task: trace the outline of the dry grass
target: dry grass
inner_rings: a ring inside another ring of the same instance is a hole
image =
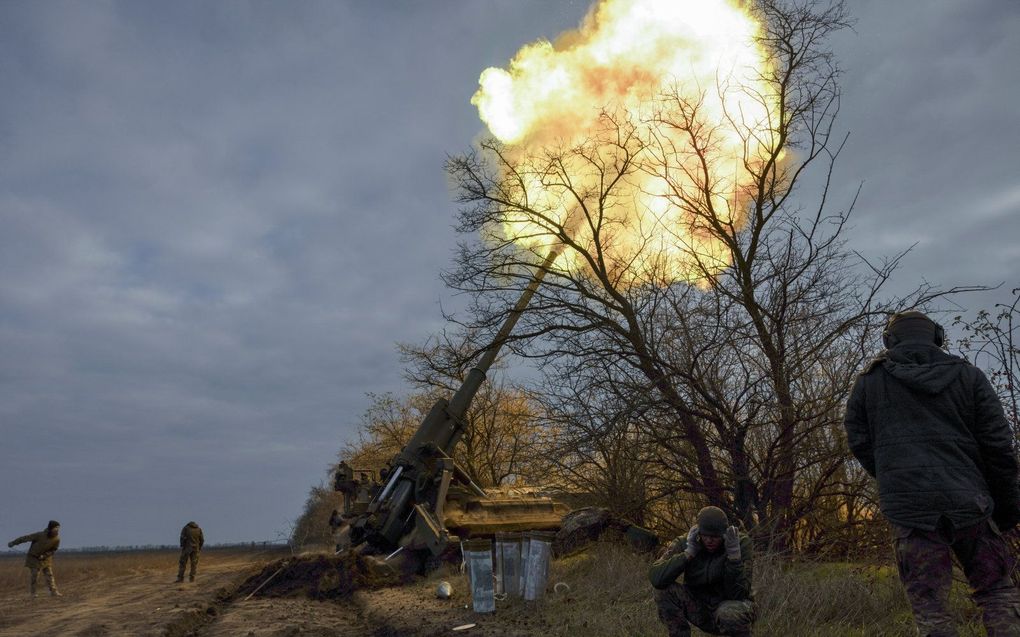
[[[179,553],[175,550],[147,550],[145,551],[84,553],[68,552],[58,552],[54,558],[54,573],[59,587],[68,589],[79,588],[96,582],[128,575],[135,575],[165,571],[168,580],[176,576]],[[29,570],[24,567],[24,554],[0,557],[0,595],[23,592],[28,588]],[[205,549],[202,557],[227,558],[237,557],[256,558],[264,552],[268,560],[280,549],[255,552],[245,549]]]
[[[894,637],[914,635],[911,615],[894,569],[888,566],[868,566],[853,564],[785,562],[769,556],[756,558],[755,589],[760,612],[754,634],[760,637]],[[649,560],[617,545],[597,543],[584,552],[554,562],[549,583],[566,582],[569,592],[549,592],[540,603],[509,600],[497,603],[497,625],[507,627],[507,634],[598,637],[656,637],[666,634],[657,617],[646,575]],[[176,551],[146,551],[129,553],[93,554],[58,553],[54,567],[60,586],[73,589],[129,575],[158,573],[169,580],[176,574]],[[964,637],[985,635],[962,580],[953,590],[952,604]],[[24,557],[4,557],[0,559],[0,597],[25,592],[29,572],[22,566]],[[416,585],[415,597],[430,598],[437,583],[444,578],[452,583],[458,597],[469,590],[465,576],[447,567]],[[215,551],[209,557],[228,558],[229,550]],[[280,556],[279,551],[265,553],[266,562]],[[238,551],[238,556],[255,557],[250,551]]]
[[[756,599],[759,605],[759,618],[756,624],[756,634],[764,636],[801,635],[808,637],[903,637],[916,635],[911,612],[894,568],[890,566],[871,566],[841,563],[784,563],[770,555],[756,561],[755,583]],[[950,601],[963,637],[984,635],[974,607],[970,602],[965,584],[959,580],[954,587]]]
[[[177,553],[168,551],[141,551],[128,553],[57,553],[54,558],[54,572],[59,586],[70,587],[118,576],[161,569],[175,573]],[[27,586],[29,578],[29,570],[24,567],[24,556],[0,558],[0,593],[23,591]]]
[[[915,635],[911,613],[893,567],[840,564],[784,563],[768,555],[756,559],[755,588],[759,611],[754,633],[758,637],[904,637]],[[580,554],[554,562],[549,583],[566,582],[571,590],[563,595],[549,592],[542,603],[528,603],[518,600],[497,603],[498,613],[505,622],[522,624],[526,616],[534,623],[549,627],[542,635],[598,637],[660,637],[666,632],[658,620],[646,574],[650,561],[616,545],[598,544]],[[977,637],[985,634],[963,583],[957,582],[951,601],[963,637]],[[428,584],[433,586],[443,579],[450,580],[456,590],[467,591],[468,584],[463,574],[435,573]]]

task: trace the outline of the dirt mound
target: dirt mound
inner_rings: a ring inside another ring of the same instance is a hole
[[[190,610],[164,628],[163,637],[196,637],[205,626],[215,621],[223,609],[231,603],[233,596],[227,589],[221,588],[217,592],[212,603],[206,606],[205,610]]]
[[[336,599],[348,596],[356,589],[378,588],[402,583],[406,578],[398,571],[388,567],[376,558],[353,554],[348,552],[338,556],[320,555],[299,556],[275,561],[268,564],[258,573],[244,581],[236,591],[235,598],[244,598],[252,594],[264,597],[309,597],[313,599]]]

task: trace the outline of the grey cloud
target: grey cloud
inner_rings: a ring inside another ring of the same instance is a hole
[[[1012,123],[1017,84],[1005,79],[1015,75],[1010,61],[1020,55],[1020,46],[1013,34],[1020,23],[1020,12],[1014,4],[988,1],[972,3],[932,2],[921,5],[864,1],[851,6],[858,18],[856,33],[845,33],[836,42],[836,53],[845,69],[841,126],[853,132],[837,176],[847,181],[865,181],[853,236],[858,246],[868,255],[892,254],[918,243],[902,266],[897,285],[906,290],[922,278],[949,285],[999,282],[1016,271],[1008,254],[1013,238],[1020,234],[1020,217],[1010,212],[1009,194],[1016,186],[1015,165],[1020,132]]]
[[[588,4],[538,1],[461,2],[443,4],[411,2],[214,3],[56,2],[4,3],[0,9],[0,225],[0,481],[9,487],[0,500],[0,533],[23,533],[58,515],[71,545],[172,541],[184,520],[199,519],[212,541],[268,539],[285,530],[367,404],[364,393],[402,389],[394,341],[419,341],[441,326],[440,304],[457,303],[442,289],[437,272],[449,264],[455,210],[441,166],[446,153],[464,150],[483,128],[469,100],[484,66],[504,65],[522,44],[575,27]],[[886,2],[857,2],[858,32],[839,39],[836,52],[847,69],[841,125],[855,132],[837,175],[841,195],[865,179],[855,231],[859,246],[888,253],[922,240],[902,271],[905,287],[922,277],[1001,279],[1018,270],[1015,162],[1018,132],[1012,122],[1017,83],[1004,81],[1018,56],[1016,8],[991,2],[927,4],[924,13]]]

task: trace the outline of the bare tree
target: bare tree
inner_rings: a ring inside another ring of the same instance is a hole
[[[391,394],[371,395],[372,403],[361,418],[357,439],[348,442],[338,454],[356,469],[365,468],[377,470],[388,464],[402,449],[418,428],[438,397],[451,395],[459,388],[467,374],[471,348],[469,338],[440,334],[421,346],[401,345],[400,350],[406,365],[405,377],[417,389],[402,399]],[[453,454],[455,460],[476,483],[484,487],[531,483],[547,472],[539,468],[542,462],[533,449],[538,432],[535,405],[525,390],[506,382],[497,364],[490,378],[477,393],[465,417],[464,433]]]
[[[973,359],[974,363],[985,370],[1003,405],[1006,416],[1012,427],[1017,444],[1015,448],[1020,450],[1020,412],[1017,407],[1020,400],[1020,329],[1020,288],[1015,288],[1010,291],[1015,299],[1009,304],[996,304],[992,311],[981,309],[973,319],[965,319],[962,315],[955,318],[954,324],[964,330],[964,336],[958,343],[960,350]],[[1020,553],[1020,530],[1014,528],[1007,537],[1014,554]],[[1012,573],[1013,581],[1020,586],[1020,564],[1015,564]]]
[[[651,504],[661,497],[651,481],[655,478],[650,470],[653,458],[645,428],[640,423],[646,406],[620,392],[629,384],[609,370],[603,370],[605,375],[560,372],[546,374],[546,379],[557,381],[535,390],[535,400],[541,404],[545,431],[535,449],[547,459],[549,470],[547,482],[564,488],[573,494],[577,503],[605,507],[618,517],[643,525]],[[596,365],[605,363],[604,359],[589,361]]]
[[[464,433],[453,457],[477,483],[484,487],[533,484],[546,472],[541,469],[542,461],[533,451],[538,431],[535,405],[526,390],[506,380],[504,364],[498,358],[486,381],[475,396],[465,418]],[[445,332],[435,336],[420,346],[401,345],[400,349],[406,365],[405,378],[424,393],[448,395],[455,393],[467,376],[476,347],[476,339],[469,333],[450,334]]]
[[[417,394],[402,398],[388,393],[383,395],[369,394],[371,403],[362,416],[357,431],[357,439],[348,441],[341,449],[338,456],[355,469],[377,471],[387,465],[402,449],[413,434],[431,406],[428,395]]]
[[[340,498],[337,494],[323,486],[319,485],[311,488],[303,510],[301,514],[292,526],[289,541],[293,549],[299,549],[310,546],[332,545],[332,531],[328,523],[333,510],[340,508]]]
[[[970,356],[978,366],[988,370],[989,379],[995,387],[1016,435],[1020,437],[1020,288],[1014,288],[1011,292],[1015,299],[1009,305],[997,303],[992,311],[980,310],[972,321],[956,315],[953,324],[964,330],[964,336],[958,343],[960,350]]]
[[[576,449],[572,470],[597,470],[601,488],[611,489],[613,440],[634,440],[642,450],[629,459],[655,471],[654,491],[638,500],[650,506],[680,492],[720,506],[780,548],[793,547],[817,504],[848,495],[859,476],[848,471],[841,426],[843,405],[853,377],[878,341],[877,332],[888,310],[923,306],[946,293],[923,285],[904,297],[883,299],[879,295],[903,255],[876,264],[863,261],[842,239],[857,197],[834,211],[828,191],[845,137],[833,136],[839,103],[838,68],[825,42],[850,22],[843,3],[766,1],[755,4],[768,61],[752,89],[719,80],[715,92],[746,91],[769,117],[763,127],[738,110],[727,111],[722,123],[704,117],[710,94],[677,84],[650,104],[644,117],[607,105],[587,140],[526,151],[488,140],[477,151],[451,158],[446,164],[463,204],[460,229],[482,239],[461,246],[456,269],[445,277],[449,286],[472,293],[470,328],[489,332],[501,322],[536,266],[549,270],[517,334],[516,353],[541,359],[551,393],[546,416]],[[660,218],[680,212],[668,235],[633,220],[634,192],[648,189],[649,178],[656,184]],[[736,135],[742,142],[740,189],[732,166],[720,164],[714,152],[721,138]],[[563,246],[565,256],[550,266],[540,265],[553,245]],[[606,398],[595,416],[579,400],[596,394]],[[663,256],[678,250],[690,256],[681,268]],[[811,171],[814,197],[796,196]],[[847,519],[848,508],[833,503],[831,515]]]

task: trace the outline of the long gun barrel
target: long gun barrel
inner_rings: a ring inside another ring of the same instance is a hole
[[[409,441],[393,461],[385,486],[370,504],[367,513],[352,523],[352,540],[356,544],[367,542],[375,548],[386,551],[398,546],[416,549],[428,548],[436,555],[445,547],[447,537],[442,522],[442,510],[451,481],[456,480],[482,496],[486,495],[453,461],[451,456],[466,427],[465,415],[499,352],[545,276],[563,248],[552,249],[538,269],[492,341],[451,399],[438,399]]]

